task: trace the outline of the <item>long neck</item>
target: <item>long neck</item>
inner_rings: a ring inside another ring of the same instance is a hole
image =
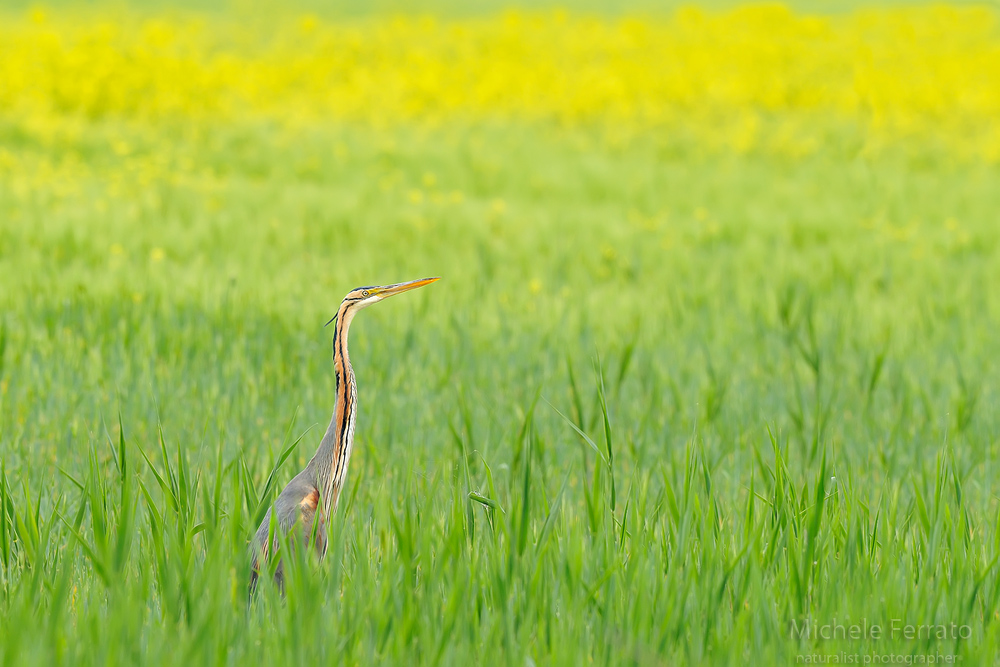
[[[336,378],[336,402],[331,422],[309,466],[314,470],[317,486],[322,496],[322,508],[329,513],[333,512],[346,475],[353,444],[357,394],[355,378],[348,354],[348,333],[350,325],[356,311],[349,302],[341,303],[338,313],[333,341],[333,355]]]

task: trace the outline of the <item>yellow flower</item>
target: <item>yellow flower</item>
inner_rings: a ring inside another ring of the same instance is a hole
[[[506,119],[606,126],[603,141],[613,147],[653,132],[665,135],[676,131],[718,151],[764,151],[794,156],[816,151],[824,135],[816,130],[845,123],[863,133],[862,156],[924,136],[954,151],[1000,161],[1000,35],[996,32],[997,10],[982,6],[938,6],[866,9],[830,15],[808,15],[777,4],[750,4],[714,12],[688,6],[669,17],[597,18],[565,11],[507,12],[497,16],[432,20],[418,17],[376,16],[359,21],[322,21],[310,15],[258,23],[235,16],[35,9],[20,16],[5,14],[0,21],[0,107],[32,119],[33,131],[50,139],[82,117],[141,121],[275,119],[287,124],[344,121],[383,123],[416,120],[437,124],[456,119]],[[136,147],[119,138],[110,147],[118,155],[134,155]],[[422,185],[430,189],[438,179],[428,173]],[[347,147],[336,146],[333,154],[343,158]]]
[[[317,28],[318,22],[317,18],[312,15],[306,15],[301,18],[299,24],[302,32],[307,33],[313,32]]]

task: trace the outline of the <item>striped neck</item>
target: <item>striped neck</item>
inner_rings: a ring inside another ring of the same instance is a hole
[[[344,300],[338,312],[333,340],[333,357],[336,380],[336,401],[330,424],[309,466],[314,472],[316,485],[322,496],[322,509],[330,515],[335,510],[338,497],[345,481],[353,444],[357,393],[355,379],[348,352],[348,334],[350,325],[357,310],[351,302]]]

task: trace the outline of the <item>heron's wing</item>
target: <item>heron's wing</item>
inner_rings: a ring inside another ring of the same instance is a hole
[[[319,508],[320,494],[318,489],[312,482],[300,475],[293,479],[283,490],[265,516],[255,535],[254,544],[254,569],[257,569],[258,560],[266,560],[269,553],[277,549],[279,532],[291,540],[309,540],[317,519],[317,512],[320,512],[316,538],[316,546],[325,552],[325,534],[322,520],[323,516]],[[273,544],[268,545],[268,537],[271,532],[272,514],[276,519]]]
[[[252,597],[256,587],[262,564],[277,553],[282,535],[286,536],[290,546],[302,541],[316,548],[322,557],[327,546],[323,512],[319,506],[320,494],[317,486],[301,473],[288,484],[268,511],[256,533],[252,547],[252,560],[249,590]],[[282,560],[278,554],[278,562],[274,571],[274,579],[283,592],[284,571]],[[272,532],[272,515],[277,522],[273,530],[273,540],[268,539]]]

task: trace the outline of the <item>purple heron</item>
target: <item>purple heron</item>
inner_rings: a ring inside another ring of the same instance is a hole
[[[360,287],[349,292],[343,300],[336,315],[327,323],[336,322],[333,340],[333,357],[336,380],[336,398],[332,418],[315,454],[302,471],[287,484],[266,514],[253,539],[250,590],[254,590],[263,564],[271,553],[277,553],[279,532],[292,540],[302,541],[314,548],[322,559],[327,549],[326,522],[335,510],[346,476],[354,438],[357,396],[355,376],[348,354],[348,333],[352,320],[360,310],[391,296],[424,286],[440,279],[435,277],[382,286]],[[282,589],[284,580],[283,565],[279,560],[275,573],[275,581]],[[276,523],[272,529],[272,517]]]

